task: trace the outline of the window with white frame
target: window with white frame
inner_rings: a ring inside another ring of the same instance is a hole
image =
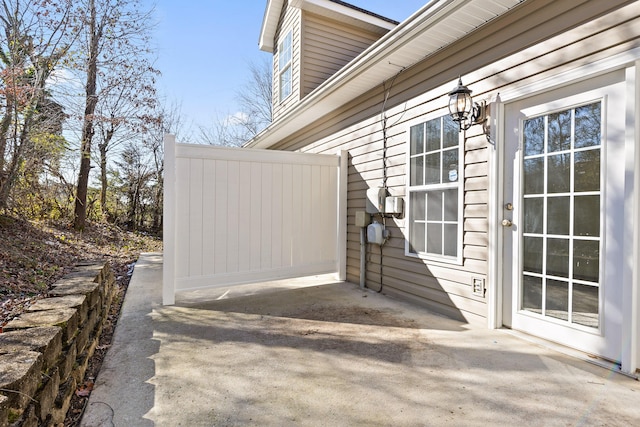
[[[406,248],[407,253],[422,257],[456,261],[460,259],[462,243],[462,180],[460,163],[462,159],[459,128],[448,114],[410,127],[409,138],[409,172],[408,183],[409,207],[408,238]]]
[[[279,99],[281,103],[285,98],[291,94],[292,90],[292,33],[290,30],[279,44],[278,50],[279,90]]]

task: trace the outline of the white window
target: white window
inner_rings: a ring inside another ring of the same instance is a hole
[[[463,194],[461,171],[461,146],[458,126],[448,114],[410,127],[409,136],[410,140],[408,189],[409,203],[408,239],[406,243],[406,254],[457,262],[461,261],[462,236],[462,198]]]
[[[279,99],[281,103],[285,98],[291,94],[292,90],[292,33],[290,30],[279,44],[278,50],[279,78]]]

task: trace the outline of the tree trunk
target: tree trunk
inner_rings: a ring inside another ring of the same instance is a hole
[[[90,156],[93,133],[93,118],[98,100],[96,91],[97,83],[97,63],[101,30],[97,28],[96,21],[96,13],[95,0],[89,0],[89,4],[90,20],[89,24],[90,38],[90,44],[87,73],[86,94],[86,100],[84,116],[84,121],[81,142],[81,157],[74,213],[74,229],[79,231],[84,229],[86,223],[87,209],[87,196],[89,177],[91,162]]]
[[[154,202],[155,202],[152,208],[153,214],[153,230],[157,232],[162,231],[163,205],[163,194],[162,175],[157,180]]]
[[[107,191],[108,187],[107,168],[107,153],[109,145],[116,130],[112,128],[108,129],[104,140],[98,145],[100,152],[100,161],[101,183],[100,203],[101,211],[103,217],[108,217],[107,204]]]
[[[15,142],[13,151],[11,161],[7,169],[3,173],[3,178],[0,182],[0,208],[6,208],[11,190],[15,182],[19,172],[26,146],[29,141],[28,134],[31,128],[33,112],[29,111],[25,116],[22,127],[18,137],[18,131],[17,126],[14,126],[13,135]]]
[[[5,161],[7,142],[7,137],[13,116],[13,105],[10,99],[6,100],[5,114],[0,122],[0,184],[2,181],[3,174],[5,167]],[[2,207],[0,204],[0,208]]]
[[[0,210],[4,210],[7,206],[7,202],[10,186],[10,174],[8,169],[7,171],[6,154],[8,133],[12,118],[12,108],[9,100],[8,99],[5,113],[0,124]]]
[[[104,143],[99,144],[100,156],[101,185],[100,202],[101,211],[103,217],[107,217],[107,166],[107,145]]]

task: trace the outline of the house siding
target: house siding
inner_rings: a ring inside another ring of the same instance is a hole
[[[347,266],[347,280],[357,282],[360,276],[360,229],[355,226],[355,212],[365,209],[366,188],[381,186],[383,178],[383,145],[386,145],[387,186],[391,195],[406,197],[406,156],[409,125],[446,113],[447,93],[459,74],[472,89],[475,100],[492,100],[499,94],[640,46],[640,1],[578,2],[571,0],[529,0],[493,22],[399,74],[394,82],[380,82],[380,86],[278,143],[271,148],[333,154],[340,150],[349,151]],[[382,248],[368,244],[365,284],[370,288],[413,300],[448,315],[472,321],[483,321],[487,316],[487,299],[472,293],[473,277],[488,281],[489,243],[489,225],[490,151],[495,149],[481,133],[481,126],[474,126],[467,134],[464,152],[464,214],[463,261],[461,265],[430,261],[404,255],[406,219],[386,219],[392,237]],[[380,114],[386,89],[390,91],[387,103],[387,142],[383,144]]]
[[[381,35],[323,17],[312,13],[302,11],[302,62],[303,66],[301,89],[302,98],[307,95],[377,40]]]

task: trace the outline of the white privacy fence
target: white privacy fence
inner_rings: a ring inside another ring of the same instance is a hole
[[[346,280],[346,193],[347,155],[336,156],[267,150],[216,147],[203,145],[176,144],[173,135],[165,135],[163,304],[174,304],[175,292],[335,272],[340,280]]]

